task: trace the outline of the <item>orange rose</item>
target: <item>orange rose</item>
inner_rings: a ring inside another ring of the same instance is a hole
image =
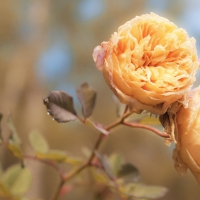
[[[173,154],[173,158],[175,162],[175,167],[180,174],[182,175],[186,173],[188,167],[197,180],[200,185],[200,87],[199,87],[189,92],[189,99],[188,108],[181,107],[181,109],[177,112],[176,116],[177,130],[177,140],[176,149],[175,149]]]
[[[153,13],[139,16],[119,27],[118,31],[113,34],[108,42],[104,42],[99,46],[94,49],[93,56],[97,68],[102,71],[105,79],[107,83],[112,90],[122,103],[127,104],[132,108],[132,110],[139,113],[145,110],[149,111],[154,114],[161,114],[165,113],[168,107],[175,101],[180,101],[187,106],[186,92],[190,89],[194,82],[196,72],[199,66],[199,62],[197,59],[197,55],[194,38],[189,38],[189,37],[185,30],[179,28],[174,24],[168,20]]]

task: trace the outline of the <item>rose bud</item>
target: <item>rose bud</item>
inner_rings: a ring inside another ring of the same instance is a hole
[[[174,150],[173,157],[175,165],[176,170],[182,175],[186,173],[188,167],[197,180],[200,185],[200,87],[199,87],[189,92],[189,99],[188,106],[187,108],[181,107],[179,111],[178,111],[176,115],[177,131],[177,140],[176,149]]]
[[[197,58],[197,54],[195,46],[195,39],[188,36],[187,32],[183,29],[179,28],[173,23],[168,20],[153,13],[144,15],[138,16],[127,22],[123,25],[119,27],[118,31],[113,34],[108,42],[104,42],[95,48],[93,54],[93,58],[98,69],[102,71],[105,79],[108,85],[121,102],[128,105],[134,112],[141,113],[144,109],[154,114],[160,115],[164,113],[173,102],[178,101],[187,107],[187,101],[186,94],[194,83],[195,79],[195,75],[199,66],[199,62]]]

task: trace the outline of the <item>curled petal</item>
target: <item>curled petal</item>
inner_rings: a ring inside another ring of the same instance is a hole
[[[177,129],[177,138],[178,136],[176,147],[174,155],[175,155],[174,158],[175,166],[178,166],[183,165],[190,169],[190,170],[197,180],[200,185],[200,159],[199,155],[200,149],[200,87],[198,87],[189,92],[189,99],[188,106],[187,108],[181,107],[179,111],[178,111],[176,115]],[[181,167],[176,167],[177,171],[181,171]]]
[[[171,104],[177,101],[181,103],[186,107],[188,103],[187,93],[191,88],[195,80],[195,75],[199,67],[199,61],[197,57],[197,52],[195,46],[195,42],[194,38],[190,38],[185,30],[177,27],[176,25],[168,20],[153,13],[144,15],[138,16],[127,22],[123,25],[119,27],[118,31],[113,34],[108,42],[104,42],[99,46],[94,49],[93,58],[98,69],[101,70],[108,85],[122,103],[126,104],[135,111],[139,113],[146,110],[154,114],[164,114]]]

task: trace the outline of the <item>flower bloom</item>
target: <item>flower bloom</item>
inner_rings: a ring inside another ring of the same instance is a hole
[[[118,31],[113,34],[108,42],[104,42],[95,48],[93,54],[93,58],[98,69],[102,71],[105,79],[111,89],[123,104],[127,104],[134,111],[139,113],[145,110],[149,111],[154,114],[161,114],[165,113],[167,109],[173,102],[177,101],[181,102],[185,105],[187,105],[186,91],[189,91],[195,80],[195,75],[199,65],[194,38],[190,38],[184,29],[179,28],[173,23],[168,20],[153,13],[144,15],[138,16],[119,27]]]
[[[177,143],[176,148],[174,151],[173,158],[175,162],[175,167],[178,172],[182,175],[186,173],[188,167],[197,180],[200,185],[200,87],[197,88],[189,92],[189,101],[188,106],[187,108],[181,107],[179,111],[178,111],[176,115],[177,131]]]

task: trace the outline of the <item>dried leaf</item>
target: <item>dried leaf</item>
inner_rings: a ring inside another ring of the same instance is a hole
[[[91,115],[94,108],[96,97],[96,92],[93,88],[88,85],[88,83],[84,83],[80,85],[77,89],[77,95],[80,102],[82,106],[82,110],[83,112],[84,118],[88,118]]]
[[[96,124],[93,122],[87,119],[85,122],[87,124],[92,127],[96,129],[102,133],[106,135],[110,134],[109,133],[106,129],[105,130],[101,124]]]
[[[112,167],[112,171],[115,176],[116,176],[123,162],[123,161],[122,157],[118,154],[112,154],[109,158],[110,163]]]
[[[121,167],[117,173],[117,177],[120,178],[124,178],[122,179],[126,182],[136,182],[140,179],[140,175],[138,169],[130,163],[126,163],[122,165],[121,166]]]
[[[49,146],[46,140],[40,133],[36,131],[32,131],[29,136],[29,139],[32,146],[35,150],[36,152],[47,153],[49,150]]]
[[[76,112],[74,108],[73,102],[73,98],[70,95],[63,91],[54,91],[50,92],[49,96],[43,100],[44,104],[45,104],[47,109],[47,113],[51,115],[56,121],[60,123],[64,122],[68,122],[76,119]]]

